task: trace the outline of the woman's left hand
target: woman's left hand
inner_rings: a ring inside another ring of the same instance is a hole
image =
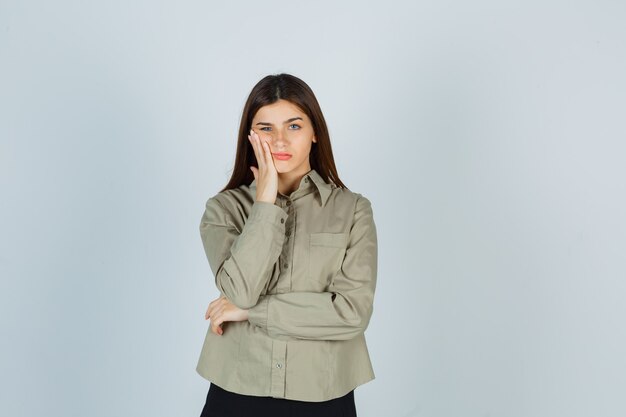
[[[218,335],[222,335],[224,331],[222,327],[222,324],[227,321],[243,321],[248,320],[248,310],[241,309],[235,305],[225,296],[221,296],[210,303],[205,314],[205,320],[211,319],[211,330]]]

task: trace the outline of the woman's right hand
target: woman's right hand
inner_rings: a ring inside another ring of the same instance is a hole
[[[256,158],[259,167],[250,166],[256,180],[256,200],[267,202],[274,204],[278,193],[278,174],[273,159],[269,144],[266,139],[262,139],[252,128],[248,137],[252,145]]]

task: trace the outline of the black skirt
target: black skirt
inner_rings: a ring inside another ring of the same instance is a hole
[[[354,390],[341,397],[335,398],[327,401],[317,402],[302,401],[271,397],[251,396],[231,392],[211,383],[209,389],[205,405],[202,411],[201,417],[245,417],[249,416],[260,417],[352,417],[357,417],[354,397]]]

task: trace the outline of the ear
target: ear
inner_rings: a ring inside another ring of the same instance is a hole
[[[317,140],[315,136],[313,136],[313,142],[316,143],[317,143]]]

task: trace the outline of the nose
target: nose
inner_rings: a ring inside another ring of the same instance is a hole
[[[281,146],[285,144],[286,140],[286,136],[282,129],[277,129],[270,135],[271,137],[271,143],[275,148],[280,149]]]

